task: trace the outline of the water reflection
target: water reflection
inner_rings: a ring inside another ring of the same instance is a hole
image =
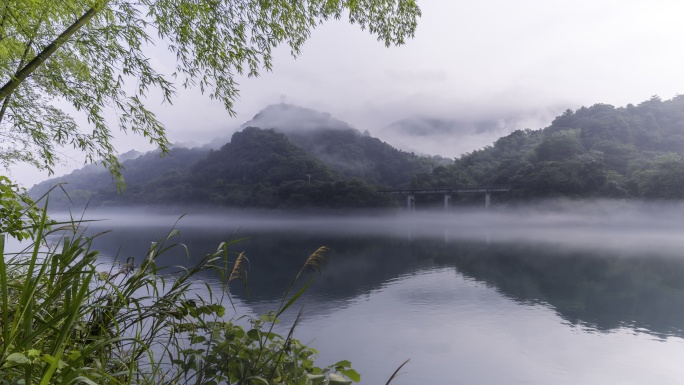
[[[452,265],[460,272],[494,287],[501,293],[521,303],[538,303],[551,305],[560,316],[572,324],[577,324],[603,331],[627,327],[662,337],[673,335],[682,337],[684,325],[684,259],[680,258],[649,255],[640,256],[613,254],[603,251],[599,254],[558,247],[523,244],[489,245],[467,244],[458,246],[458,252],[439,260]]]
[[[186,244],[190,258],[183,247],[172,248],[159,258],[160,265],[187,265],[195,257],[215,250],[220,242],[249,237],[228,247],[233,256],[244,250],[249,259],[249,299],[240,284],[230,287],[241,314],[262,314],[277,307],[284,290],[310,253],[323,244],[331,249],[327,267],[300,303],[305,305],[305,315],[296,337],[320,349],[322,366],[349,358],[362,375],[362,384],[384,383],[395,368],[409,356],[413,361],[393,384],[446,383],[612,384],[639,383],[677,384],[684,374],[679,357],[684,356],[684,258],[678,254],[684,247],[679,213],[638,224],[632,215],[607,219],[601,216],[554,215],[532,216],[463,213],[449,216],[307,218],[271,219],[256,217],[205,216],[180,220],[180,235],[170,242]],[[123,215],[114,221],[90,224],[89,233],[113,229],[94,241],[94,248],[103,251],[103,260],[143,258],[152,241],[163,240],[175,218],[142,221]],[[212,285],[217,278],[208,271],[201,278]],[[296,309],[282,319],[284,327],[290,325]]]
[[[235,233],[231,230],[217,231],[193,228],[181,229],[181,235],[172,241],[185,244],[194,256],[214,251],[219,242],[249,236],[249,238],[229,247],[232,252],[245,251],[250,261],[249,280],[250,302],[256,313],[268,311],[280,299],[283,292],[308,255],[321,245],[329,246],[331,252],[328,265],[308,295],[307,300],[318,312],[333,311],[358,298],[362,298],[396,279],[424,271],[446,268],[454,269],[457,273],[493,288],[501,294],[519,303],[549,306],[570,324],[601,331],[609,331],[626,327],[659,337],[674,336],[684,337],[684,258],[663,255],[627,253],[623,251],[602,249],[597,251],[545,243],[451,239],[447,242],[437,234],[435,238],[348,234],[242,230]],[[114,228],[111,233],[96,239],[94,247],[122,260],[130,256],[142,257],[152,241],[162,239],[167,231],[167,226],[143,229]],[[459,301],[458,296],[445,298],[443,294],[416,292],[406,298],[411,303],[433,303],[436,307],[443,300]],[[169,265],[188,265],[189,261],[184,248],[180,247],[164,253],[161,263]],[[239,284],[232,287],[232,294],[247,302],[246,293]]]

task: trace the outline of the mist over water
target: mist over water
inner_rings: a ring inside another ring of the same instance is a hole
[[[236,210],[206,210],[194,208],[144,208],[89,211],[82,215],[85,220],[94,220],[88,226],[94,228],[157,228],[160,235],[174,227],[182,232],[186,229],[201,229],[245,236],[264,231],[273,232],[291,232],[302,236],[311,234],[368,235],[404,238],[442,238],[447,242],[451,240],[470,240],[491,242],[530,242],[561,245],[570,248],[609,250],[618,250],[628,253],[645,253],[684,257],[684,204],[675,202],[589,201],[551,200],[534,204],[489,208],[477,207],[441,209],[418,209],[412,212],[405,210],[349,211],[312,213]],[[55,213],[54,218],[67,219],[63,214]]]
[[[182,209],[142,209],[86,212],[85,218],[106,220],[88,223],[88,233],[113,230],[95,239],[93,248],[103,252],[103,261],[143,258],[152,241],[162,240],[174,225],[181,233],[168,242],[185,244],[161,255],[159,264],[178,265],[192,263],[192,256],[214,251],[220,242],[246,238],[229,246],[230,253],[245,252],[249,259],[249,297],[239,282],[229,287],[240,314],[260,315],[276,308],[287,285],[310,253],[323,244],[331,249],[324,271],[300,302],[304,307],[304,318],[295,336],[320,350],[319,364],[326,365],[348,358],[362,375],[362,384],[384,383],[398,365],[409,357],[412,361],[394,383],[402,385],[422,383],[635,384],[677,384],[684,375],[684,274],[684,206],[680,204],[612,201],[557,201],[519,206],[457,207],[447,212],[440,210],[395,211],[345,212],[320,214]],[[291,325],[298,309],[283,314],[281,332]],[[200,278],[215,286],[218,277],[207,274]]]

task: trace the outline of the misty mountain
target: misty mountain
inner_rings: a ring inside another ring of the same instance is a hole
[[[269,105],[258,113],[250,120],[241,125],[241,129],[249,127],[272,128],[279,132],[284,132],[284,133],[326,129],[329,130],[346,130],[354,128],[347,123],[333,117],[329,114],[311,109],[283,103],[279,104]]]
[[[335,130],[348,130],[353,128],[347,123],[332,117],[330,114],[289,104],[281,103],[268,106],[259,112],[250,120],[240,125],[239,130],[249,127],[257,127],[267,129],[273,129],[279,132],[287,133],[326,129]],[[206,147],[213,149],[218,149],[226,143],[230,141],[232,135],[226,135],[212,140]]]
[[[518,130],[497,140],[493,145],[461,156],[454,164],[436,168],[430,173],[418,174],[411,183],[413,187],[467,186],[480,185],[504,185],[512,187],[512,198],[557,197],[600,197],[678,199],[684,198],[684,94],[667,101],[654,97],[640,104],[617,108],[611,105],[601,104],[567,111],[553,120],[551,126],[538,130]]]
[[[36,197],[58,181],[68,181],[72,199],[82,202],[90,199],[92,205],[133,204],[214,204],[242,207],[369,207],[389,203],[376,190],[386,188],[437,188],[505,185],[513,189],[505,199],[564,197],[594,197],[679,199],[684,198],[684,95],[665,101],[655,97],[642,103],[619,108],[603,104],[567,111],[554,119],[550,126],[537,130],[518,130],[495,141],[493,145],[466,154],[451,162],[404,152],[323,113],[284,104],[269,106],[250,121],[277,124],[282,113],[282,126],[262,128],[248,127],[232,136],[231,141],[217,150],[175,148],[165,158],[153,152],[123,162],[128,187],[124,195],[117,195],[111,176],[88,167],[36,186],[30,193]],[[437,132],[450,132],[454,126],[436,120],[422,128],[404,128],[415,135],[432,132],[425,127],[436,127]]]
[[[122,174],[126,182],[126,189],[120,197],[117,192],[115,179],[99,164],[89,164],[64,176],[53,178],[35,185],[28,192],[33,197],[39,197],[58,184],[65,183],[62,187],[69,195],[64,195],[58,190],[50,196],[51,207],[64,207],[68,205],[70,199],[75,204],[80,206],[90,202],[94,207],[121,201],[125,195],[125,200],[134,201],[136,196],[142,194],[148,194],[143,187],[185,179],[190,173],[193,165],[208,155],[208,150],[200,148],[194,148],[174,147],[166,154],[162,156],[161,151],[153,151],[134,157],[132,152],[125,153],[131,155],[129,159],[121,161],[124,168]]]
[[[121,162],[123,162],[127,160],[134,159],[144,154],[140,152],[135,150],[131,150],[117,156],[118,160]],[[180,146],[183,147],[188,147],[186,146]]]
[[[101,167],[89,166],[65,176],[41,183],[31,190],[32,196],[39,196],[58,182],[66,182],[70,198],[79,204],[88,201],[94,206],[141,204],[214,204],[242,207],[292,207],[311,206],[334,207],[367,207],[387,204],[388,199],[376,192],[377,188],[406,187],[414,174],[428,172],[443,159],[431,159],[400,151],[377,139],[361,133],[347,124],[317,111],[282,104],[268,107],[254,117],[250,122],[275,123],[282,121],[282,125],[275,128],[264,129],[249,127],[233,134],[230,141],[217,150],[174,147],[166,157],[155,151],[123,162],[127,188],[124,194],[117,194],[112,178]],[[67,198],[52,199],[53,204],[67,204]]]
[[[329,114],[302,107],[282,103],[268,106],[240,127],[258,127],[285,134],[289,140],[347,178],[360,178],[370,183],[388,188],[406,185],[412,176],[418,173],[431,171],[434,166],[451,162],[441,157],[428,158],[399,150],[377,138],[371,136],[368,132],[362,133],[347,123],[334,118]]]
[[[266,130],[254,127],[247,127],[243,131],[235,133],[230,142],[217,151],[210,152],[206,158],[193,166],[193,175],[188,180],[193,188],[195,196],[193,200],[229,206],[246,207],[298,207],[305,206],[328,207],[374,207],[388,203],[387,198],[378,193],[375,187],[363,180],[356,178],[347,178],[327,165],[322,161],[289,140],[287,136],[272,129]]]

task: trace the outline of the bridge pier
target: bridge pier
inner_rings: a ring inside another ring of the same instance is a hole
[[[449,194],[445,194],[444,197],[444,210],[447,211],[450,209],[451,195]]]
[[[485,193],[485,210],[489,209],[491,202],[491,194],[499,192],[508,192],[512,190],[508,187],[465,187],[463,188],[442,188],[420,189],[388,190],[380,191],[380,193],[396,195],[406,195],[407,197],[406,206],[408,210],[415,211],[416,206],[415,201],[416,194],[429,194],[444,195],[444,210],[446,211],[450,210],[452,195],[454,194],[471,193]]]
[[[410,211],[415,211],[415,197],[413,194],[409,194],[407,197],[407,209]]]

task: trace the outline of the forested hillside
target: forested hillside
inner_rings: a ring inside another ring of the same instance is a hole
[[[234,134],[229,142],[217,150],[174,148],[166,157],[154,152],[124,162],[127,188],[124,194],[118,194],[110,175],[91,166],[43,183],[30,190],[35,197],[60,180],[69,182],[65,188],[76,203],[90,202],[94,206],[141,204],[205,204],[239,207],[287,208],[298,207],[376,207],[390,204],[389,198],[377,193],[378,189],[489,186],[509,186],[511,193],[497,200],[512,200],[555,197],[595,197],[675,199],[684,198],[684,95],[666,101],[654,97],[642,103],[618,108],[603,104],[567,111],[555,119],[549,127],[537,130],[518,130],[497,140],[493,145],[461,156],[453,162],[437,157],[422,157],[401,151],[326,114],[289,105],[272,106],[259,113],[252,121],[275,127],[248,127]],[[53,197],[53,203],[66,204],[65,198]],[[300,130],[295,126],[298,120],[302,122]],[[285,114],[279,125],[278,114]]]
[[[452,165],[436,167],[432,172],[419,174],[412,179],[411,187],[506,185],[512,187],[511,198],[572,197],[621,197],[680,199],[684,197],[684,95],[680,95],[664,102],[656,96],[642,103],[619,108],[603,104],[567,111],[555,119],[548,128],[537,130],[519,130],[499,139],[491,146],[463,155]]]
[[[203,202],[238,207],[299,207],[304,206],[327,207],[375,207],[387,204],[387,199],[377,192],[373,186],[360,179],[347,179],[321,161],[293,143],[283,133],[276,133],[273,129],[265,130],[253,127],[249,127],[234,134],[230,142],[217,151],[210,152],[207,157],[196,164],[193,168],[192,177],[188,178],[185,187],[188,191],[185,195],[192,198],[183,203]]]
[[[412,176],[422,172],[430,172],[435,165],[450,163],[452,161],[434,157],[430,158],[401,151],[367,133],[362,133],[348,124],[332,117],[328,114],[313,110],[287,104],[270,105],[260,112],[242,127],[253,126],[267,129],[271,128],[286,135],[289,140],[347,178],[360,178],[369,183],[386,188],[405,187]]]
[[[398,150],[376,138],[371,137],[326,114],[289,105],[269,106],[249,122],[276,126],[266,129],[247,127],[236,133],[219,150],[176,148],[162,158],[157,151],[123,162],[125,169],[123,173],[128,188],[119,195],[109,174],[94,166],[85,167],[66,176],[41,183],[31,190],[32,196],[39,196],[57,183],[64,182],[69,198],[62,194],[53,194],[52,206],[65,206],[69,199],[80,206],[88,202],[95,207],[140,204],[192,204],[272,208],[315,207],[339,208],[348,207],[377,207],[389,204],[389,198],[377,192],[377,188],[406,188],[413,174],[430,172],[443,159],[422,157]],[[281,125],[278,118],[281,113],[283,117]]]
[[[169,153],[163,156],[159,151],[153,151],[122,162],[124,167],[122,173],[126,181],[126,190],[118,195],[115,181],[110,174],[99,165],[95,164],[86,166],[67,175],[42,182],[33,187],[29,192],[32,197],[39,197],[58,183],[66,183],[61,187],[68,192],[68,197],[58,190],[50,196],[51,207],[65,207],[70,201],[77,206],[81,206],[89,202],[93,206],[97,206],[113,204],[120,202],[134,202],[150,200],[149,195],[157,195],[156,199],[165,200],[164,194],[173,194],[169,189],[153,189],[157,186],[171,186],[186,179],[190,174],[191,166],[208,155],[208,149],[175,147],[171,149]]]

